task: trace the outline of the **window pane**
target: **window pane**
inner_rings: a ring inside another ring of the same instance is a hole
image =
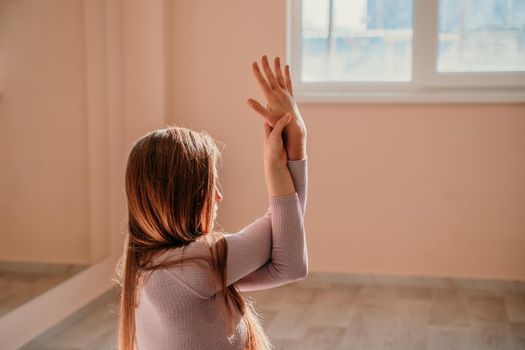
[[[440,0],[439,13],[439,39],[438,72],[478,72],[525,71],[525,0]]]
[[[390,82],[411,80],[413,0],[302,0],[302,81],[309,82],[332,81],[367,81]]]

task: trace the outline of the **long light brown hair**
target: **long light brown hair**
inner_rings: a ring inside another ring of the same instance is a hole
[[[211,256],[186,258],[185,261],[201,259],[208,263],[208,267],[222,287],[222,294],[224,298],[224,309],[227,310],[231,333],[233,333],[233,315],[231,304],[239,311],[247,327],[247,338],[245,349],[254,350],[265,350],[273,348],[261,325],[260,315],[254,310],[251,299],[247,301],[233,285],[226,286],[226,265],[228,250],[227,242],[221,231],[213,231],[213,198],[217,177],[217,162],[221,155],[215,143],[209,134],[203,131],[199,133],[184,127],[172,125],[166,128],[152,131],[136,141],[129,155],[126,171],[125,181],[128,209],[128,231],[126,236],[124,253],[117,269],[117,280],[121,287],[119,330],[119,350],[134,350],[136,341],[135,334],[135,309],[138,303],[137,289],[144,279],[156,269],[172,267],[183,262],[182,260],[163,262],[159,264],[153,264],[154,258],[167,249],[184,248],[201,236],[208,242]]]

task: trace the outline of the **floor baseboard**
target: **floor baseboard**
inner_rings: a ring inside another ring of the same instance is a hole
[[[517,280],[505,280],[474,278],[445,277],[423,276],[390,275],[376,274],[342,273],[310,271],[304,284],[312,283],[316,285],[329,284],[354,285],[400,286],[429,288],[448,289],[466,289],[503,292],[525,292],[525,281]]]

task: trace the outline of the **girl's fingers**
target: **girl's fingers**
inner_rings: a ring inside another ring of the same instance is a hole
[[[249,99],[246,101],[249,106],[259,114],[268,122],[271,124],[274,123],[273,120],[274,118],[272,114],[268,109],[264,107],[257,101],[253,99]]]
[[[285,68],[285,81],[286,87],[291,96],[293,96],[293,92],[291,76],[290,69],[289,65],[286,65]]]
[[[274,61],[274,69],[276,73],[277,80],[280,86],[283,90],[286,90],[286,87],[280,64],[280,58],[278,57],[276,57]]]
[[[262,123],[264,124],[263,126],[265,139],[267,139],[270,135],[272,131],[272,127],[265,121]]]
[[[274,137],[275,138],[281,138],[281,135],[284,128],[288,125],[291,120],[291,116],[288,112],[284,116],[280,117],[273,127],[272,127],[268,122],[264,121],[264,133],[266,138]]]
[[[268,59],[266,55],[263,55],[262,60],[263,69],[267,79],[273,89],[277,89],[279,85],[269,65]]]
[[[271,94],[272,90],[271,86],[268,83],[263,76],[256,61],[255,60],[252,64],[252,70],[255,76],[265,95],[268,96]]]
[[[278,138],[280,139],[283,130],[290,121],[291,120],[291,116],[288,112],[278,120],[272,130],[270,137]]]

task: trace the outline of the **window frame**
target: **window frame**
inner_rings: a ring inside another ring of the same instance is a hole
[[[525,73],[503,72],[473,73],[437,72],[438,15],[439,9],[439,0],[413,0],[414,5],[412,63],[412,80],[407,82],[302,82],[300,78],[301,66],[301,46],[302,32],[301,21],[302,17],[301,8],[302,0],[287,0],[287,10],[286,57],[290,65],[294,88],[294,94],[297,102],[382,102],[391,103],[398,102],[402,103],[411,102],[473,102],[494,103],[525,102]]]

